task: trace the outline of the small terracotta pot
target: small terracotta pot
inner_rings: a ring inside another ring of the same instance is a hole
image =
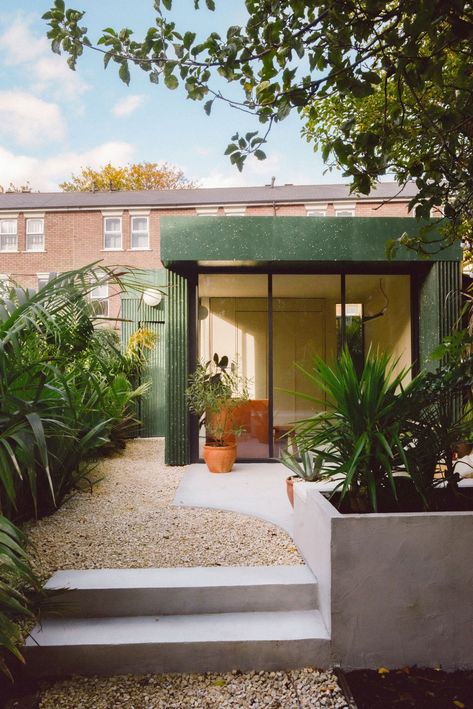
[[[229,473],[231,470],[236,459],[236,443],[223,446],[204,445],[204,459],[210,472],[215,473]]]

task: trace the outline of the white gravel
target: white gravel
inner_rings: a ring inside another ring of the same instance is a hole
[[[347,704],[332,672],[309,669],[303,669],[287,672],[261,672],[195,675],[165,675],[127,676],[108,678],[78,678],[58,683],[43,691],[40,709],[210,709],[222,708],[243,709],[347,709]]]
[[[167,467],[163,462],[163,442],[158,439],[140,439],[129,442],[123,454],[102,461],[94,473],[99,482],[89,491],[76,494],[54,514],[28,526],[29,535],[37,553],[40,573],[46,579],[57,569],[218,566],[299,564],[303,562],[290,537],[285,531],[269,523],[232,512],[172,506],[172,501],[185,468]]]
[[[234,513],[211,510],[174,507],[172,502],[184,469],[164,466],[162,455],[162,441],[150,439],[131,441],[123,454],[101,462],[94,474],[100,481],[89,491],[78,493],[53,515],[30,525],[28,531],[37,553],[40,572],[45,579],[58,569],[254,565],[303,564],[290,536],[283,530],[266,522]],[[40,708],[45,709],[214,709],[218,708],[259,709],[345,708],[346,704],[333,673],[311,669],[288,672],[252,672],[248,673],[127,676],[104,678],[79,677],[42,686]]]

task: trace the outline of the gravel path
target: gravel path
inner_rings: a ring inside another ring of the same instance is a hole
[[[41,709],[227,709],[348,709],[335,677],[331,672],[324,672],[311,669],[304,669],[287,672],[262,672],[196,675],[149,675],[141,677],[80,678],[56,684],[42,693]]]
[[[102,461],[95,472],[99,480],[91,492],[78,493],[53,515],[29,526],[29,533],[37,552],[39,571],[45,579],[58,569],[205,566],[301,564],[302,560],[287,532],[266,522],[234,513],[213,510],[173,507],[172,502],[184,469],[165,467],[162,461],[162,442],[158,440],[137,440],[129,443],[124,454]],[[77,678],[45,685],[41,693],[40,709],[215,709],[219,708],[260,709],[345,708],[346,704],[334,676],[329,672],[307,669],[288,672],[127,676],[104,678]]]
[[[158,439],[130,441],[123,454],[101,462],[94,474],[100,479],[90,492],[78,493],[51,516],[29,525],[29,534],[37,552],[42,576],[48,578],[56,569],[216,566],[300,564],[302,560],[288,534],[272,524],[236,513],[196,508],[173,507],[172,502],[185,468],[168,467],[163,464],[162,441]]]

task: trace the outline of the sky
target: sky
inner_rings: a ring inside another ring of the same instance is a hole
[[[28,182],[33,190],[56,191],[60,183],[87,166],[98,168],[110,161],[115,165],[144,161],[174,164],[201,187],[215,187],[270,184],[273,175],[278,185],[342,182],[340,172],[327,173],[320,157],[300,135],[301,121],[295,114],[275,127],[266,148],[267,161],[248,160],[241,175],[223,153],[233,133],[258,129],[258,121],[220,103],[208,118],[203,109],[203,102],[189,101],[181,88],[174,91],[152,84],[144,72],[134,68],[129,88],[121,82],[113,62],[104,71],[102,57],[95,52],[86,50],[74,73],[68,68],[65,57],[53,54],[46,36],[47,26],[40,16],[51,6],[48,0],[1,0],[0,25],[0,184],[6,189],[11,182],[19,186]],[[91,40],[97,39],[103,27],[132,27],[138,38],[154,22],[153,0],[66,0],[66,6],[87,11],[82,23],[88,27]],[[214,14],[204,9],[195,13],[192,0],[175,0],[174,17],[178,27],[195,31],[203,37],[213,30],[223,31],[228,25],[245,23],[244,0],[217,0],[217,10]]]

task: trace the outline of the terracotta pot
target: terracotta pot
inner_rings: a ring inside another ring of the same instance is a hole
[[[215,473],[229,473],[231,470],[236,459],[236,444],[229,444],[231,445],[220,446],[204,445],[204,459],[210,472]]]

